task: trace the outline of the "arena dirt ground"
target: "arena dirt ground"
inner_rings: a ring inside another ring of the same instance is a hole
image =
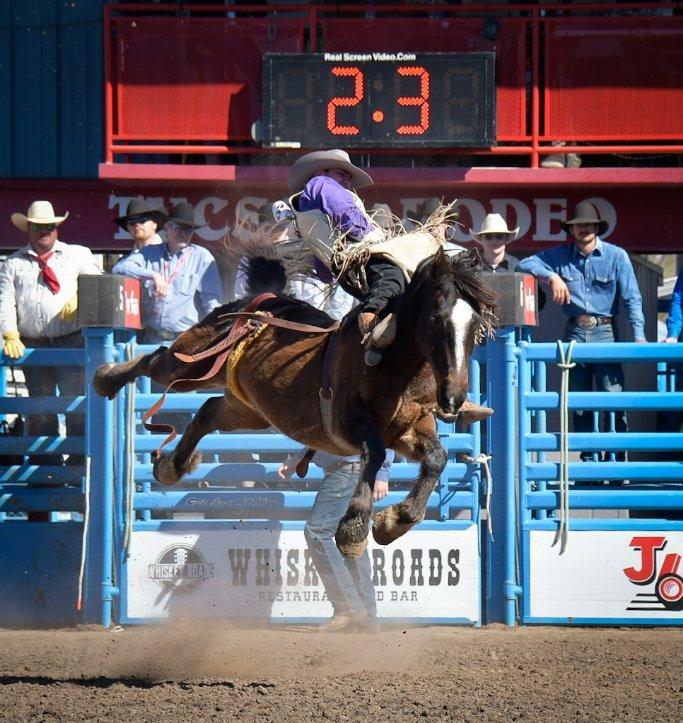
[[[0,721],[44,721],[63,720],[168,722],[222,720],[392,720],[415,719],[567,721],[680,721],[683,717],[683,631],[674,629],[506,628],[497,625],[479,630],[449,627],[395,628],[374,634],[325,634],[303,629],[238,628],[214,622],[199,622],[105,632],[93,629],[34,631],[0,630]]]

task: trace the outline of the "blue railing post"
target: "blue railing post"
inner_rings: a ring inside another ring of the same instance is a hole
[[[515,427],[514,422],[516,375],[516,331],[514,327],[504,327],[487,345],[487,382],[489,403],[495,414],[490,418],[488,448],[492,455],[491,464],[493,483],[491,506],[493,537],[488,539],[486,588],[487,606],[486,623],[503,622],[514,626],[516,603],[514,589],[516,585],[515,559],[516,541],[515,450]]]
[[[95,371],[100,365],[114,360],[113,330],[105,328],[83,329],[85,345],[87,415],[86,436],[86,453],[90,460],[90,471],[89,522],[86,540],[86,555],[83,616],[84,622],[100,624],[108,628],[112,621],[112,600],[116,590],[113,584],[114,493],[113,466],[114,446],[113,423],[113,402],[96,395],[91,382]]]

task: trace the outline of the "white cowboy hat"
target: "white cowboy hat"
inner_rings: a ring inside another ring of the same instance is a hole
[[[47,201],[34,201],[29,207],[26,214],[16,213],[11,214],[11,219],[14,225],[22,231],[27,232],[29,223],[44,224],[52,224],[59,225],[65,221],[69,214],[68,210],[64,216],[56,216],[52,204]]]
[[[475,232],[470,228],[470,235],[475,241],[479,242],[482,236],[492,234],[504,234],[508,236],[506,243],[510,243],[516,239],[519,231],[519,227],[509,230],[505,221],[500,214],[492,213],[486,216],[479,231]]]
[[[366,172],[352,164],[348,152],[338,149],[311,152],[297,159],[290,169],[288,183],[290,190],[294,193],[301,191],[309,180],[318,172],[336,168],[349,172],[352,176],[352,186],[357,189],[369,186],[373,184],[372,178]]]

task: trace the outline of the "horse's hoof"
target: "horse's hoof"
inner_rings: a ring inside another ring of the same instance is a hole
[[[349,518],[343,518],[339,523],[335,537],[336,544],[341,553],[347,557],[352,558],[357,558],[362,554],[367,546],[368,527],[366,522],[360,517],[353,517]]]
[[[367,539],[364,539],[361,543],[355,543],[349,542],[341,544],[337,542],[338,548],[342,555],[350,559],[357,559],[364,553],[367,547]]]
[[[403,535],[412,528],[414,523],[399,522],[399,513],[396,507],[393,505],[377,513],[372,530],[372,534],[375,541],[381,545],[388,545]]]
[[[168,454],[163,454],[153,463],[153,477],[160,483],[169,486],[176,484],[182,476],[182,475],[177,469],[170,455]]]
[[[116,365],[112,363],[106,363],[99,366],[94,375],[92,383],[97,394],[106,398],[113,399],[117,394],[120,388],[119,386],[114,384],[109,373],[112,368]]]

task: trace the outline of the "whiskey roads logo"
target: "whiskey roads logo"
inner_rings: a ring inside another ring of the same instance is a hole
[[[164,591],[170,594],[184,595],[193,592],[202,585],[205,580],[213,578],[215,564],[206,560],[198,548],[187,545],[177,544],[169,547],[162,551],[155,563],[148,564],[148,578],[158,583]]]

